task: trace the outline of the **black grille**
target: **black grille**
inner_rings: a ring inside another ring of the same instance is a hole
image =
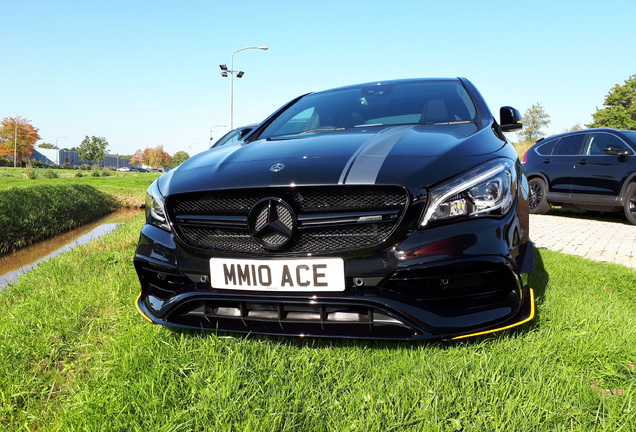
[[[404,189],[397,187],[365,186],[333,186],[335,187],[256,189],[215,191],[185,194],[169,197],[167,204],[169,217],[182,241],[194,248],[224,253],[235,253],[259,255],[270,255],[294,253],[322,253],[360,249],[376,245],[384,241],[394,230],[408,204],[408,197]],[[268,197],[283,199],[293,210],[297,219],[297,226],[289,242],[281,249],[273,251],[263,248],[252,239],[248,230],[248,217],[251,209],[257,202]]]

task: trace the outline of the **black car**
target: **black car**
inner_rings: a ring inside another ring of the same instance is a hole
[[[466,78],[402,80],[358,85],[304,95],[289,102],[235,145],[213,149],[193,157],[154,182],[147,192],[146,217],[134,260],[142,288],[137,303],[138,311],[152,323],[178,327],[280,335],[404,339],[454,339],[494,332],[522,324],[534,318],[534,296],[525,274],[533,269],[533,244],[529,241],[528,184],[515,151],[502,132],[521,128],[519,111],[503,106],[498,124],[475,87]]]
[[[596,128],[563,133],[540,140],[525,153],[522,160],[530,185],[530,213],[544,214],[554,205],[570,208],[606,212],[618,212],[623,211],[629,222],[636,225],[636,160],[635,156],[636,142],[636,131],[619,130],[608,128]]]

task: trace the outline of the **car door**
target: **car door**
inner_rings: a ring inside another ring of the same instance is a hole
[[[543,170],[548,180],[549,194],[558,199],[568,197],[571,189],[573,173],[576,161],[580,159],[580,151],[586,134],[576,134],[562,137],[555,145],[551,155],[542,156]]]
[[[610,146],[628,149],[629,147],[616,135],[606,132],[594,132],[587,135],[581,154],[575,164],[573,171],[571,193],[573,198],[600,198],[615,197],[619,195],[623,179],[627,172],[627,159],[621,156],[604,154],[603,150]]]

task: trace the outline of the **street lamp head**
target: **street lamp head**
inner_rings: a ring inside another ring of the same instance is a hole
[[[242,71],[238,71],[237,74],[237,78],[242,78],[244,74],[244,72]]]
[[[220,73],[222,77],[227,77],[228,75],[228,71],[221,71]]]
[[[227,71],[228,69],[226,65],[225,64],[222,64],[220,65],[219,66],[222,71]]]
[[[260,46],[256,48],[263,50],[268,50],[268,46]]]

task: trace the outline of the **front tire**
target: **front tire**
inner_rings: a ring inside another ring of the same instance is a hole
[[[546,214],[550,210],[551,206],[547,200],[547,197],[546,197],[548,189],[546,183],[540,178],[533,178],[528,181],[530,190],[529,199],[529,210],[531,214]]]
[[[627,219],[630,223],[636,225],[636,183],[631,183],[626,190],[626,194],[624,198],[624,212]]]

